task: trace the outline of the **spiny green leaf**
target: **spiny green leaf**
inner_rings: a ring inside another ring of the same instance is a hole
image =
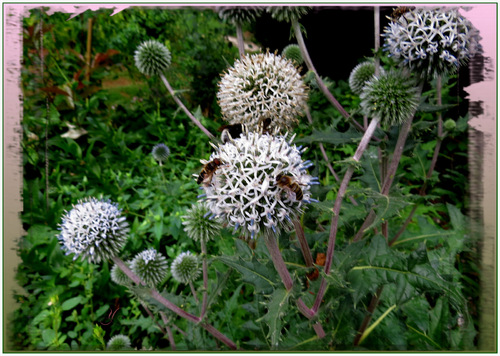
[[[453,205],[452,205],[448,203],[446,205],[449,213],[450,215],[450,220],[452,225],[454,229],[458,231],[461,231],[465,230],[466,225],[465,220],[465,216],[461,213],[459,209]]]
[[[226,273],[223,274],[218,271],[216,271],[216,282],[211,283],[208,295],[207,310],[219,297],[224,289],[226,288],[228,279],[233,270],[229,269]]]
[[[244,281],[251,284],[255,287],[255,292],[260,293],[269,291],[275,287],[277,283],[277,273],[272,266],[264,265],[255,258],[249,260],[245,260],[240,257],[217,256],[216,259],[240,272]]]
[[[284,289],[276,289],[273,294],[269,296],[269,302],[265,304],[267,309],[267,313],[262,317],[255,321],[260,322],[265,322],[269,329],[267,337],[271,340],[271,348],[275,350],[279,348],[280,341],[281,337],[282,320],[289,306],[289,299],[290,293]]]

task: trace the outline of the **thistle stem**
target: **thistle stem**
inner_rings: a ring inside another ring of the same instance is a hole
[[[199,299],[198,299],[196,291],[193,284],[191,280],[188,283],[190,287],[192,293],[197,303],[199,303]]]
[[[173,336],[173,332],[172,331],[165,313],[161,311],[160,314],[163,322],[165,326],[167,332],[167,336],[169,340],[172,350],[173,351],[177,350],[176,349],[175,341]]]
[[[174,91],[164,74],[160,74],[160,77],[169,92],[174,100],[177,104],[192,121],[195,125],[199,128],[211,139],[215,138],[214,137],[201,123],[198,119],[195,118],[182,102],[176,95]]]
[[[296,218],[293,222],[294,227],[304,259],[307,267],[313,267],[314,265],[313,257],[312,256],[311,251],[307,242],[301,223]]]
[[[268,250],[271,256],[274,265],[284,284],[287,291],[291,290],[293,286],[293,282],[283,259],[277,243],[276,241],[276,237],[272,236],[266,236],[264,239]]]
[[[206,243],[202,238],[201,243],[201,249],[203,257],[202,262],[203,284],[203,292],[202,307],[201,312],[200,319],[203,319],[205,315],[208,303],[208,297],[207,293],[208,289],[208,271],[207,254],[207,250]]]
[[[246,55],[245,54],[244,41],[243,35],[242,26],[240,22],[237,22],[235,26],[236,26],[237,41],[239,53],[240,58],[241,58]]]
[[[424,196],[426,191],[428,180],[431,178],[435,168],[443,139],[443,128],[442,115],[439,111],[437,115],[438,116],[437,139],[436,144],[430,166],[428,171],[426,175],[426,179],[419,192],[419,196]],[[403,233],[412,219],[417,208],[416,204],[412,209],[409,215],[401,227],[389,243],[389,247],[393,245]],[[437,77],[436,85],[437,105],[440,106],[442,105],[442,80],[441,75]]]
[[[152,319],[163,334],[166,335],[167,333],[164,328],[160,325],[158,321],[156,321],[154,316],[152,312],[146,307],[148,306],[142,305],[149,317]]]
[[[351,178],[354,172],[355,167],[352,165],[348,167],[341,183],[334,205],[331,226],[324,270],[326,275],[329,275],[333,258],[338,227],[338,222],[340,214],[340,210],[341,204]],[[360,142],[356,151],[353,157],[354,161],[359,162],[362,155],[366,149],[378,124],[378,120],[372,119]],[[318,310],[327,287],[326,279],[322,278],[320,285],[312,310],[313,313],[317,313]]]

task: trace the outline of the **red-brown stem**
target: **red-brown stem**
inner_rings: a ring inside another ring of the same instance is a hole
[[[244,41],[242,28],[241,23],[237,22],[235,26],[236,26],[237,41],[239,53],[240,58],[244,58],[242,57],[246,55],[245,54]]]
[[[327,251],[324,269],[325,274],[329,275],[332,264],[338,227],[338,222],[340,214],[340,210],[341,204],[351,178],[354,172],[355,167],[351,164],[347,169],[337,194],[333,209],[333,213]],[[353,158],[354,162],[359,162],[363,153],[364,153],[378,124],[378,120],[372,119],[359,144]],[[312,309],[311,309],[314,314],[318,311],[324,295],[326,291],[327,285],[325,278],[322,278],[318,292]]]
[[[221,332],[211,325],[207,323],[201,323],[200,325],[217,339],[226,344],[229,348],[233,350],[237,350],[238,349],[236,344],[226,336],[223,334]]]
[[[301,224],[299,220],[295,219],[293,222],[294,227],[304,259],[307,267],[313,267],[314,263],[310,248],[309,247]]]
[[[271,256],[274,265],[284,284],[287,291],[291,290],[293,286],[293,282],[289,273],[286,266],[280,251],[275,236],[266,236],[264,238],[266,246]]]
[[[372,297],[372,299],[367,309],[367,313],[355,337],[354,342],[354,346],[360,345],[359,344],[361,337],[368,326],[370,322],[373,315],[373,313],[378,304],[380,298],[380,294],[381,294],[383,290],[383,286],[382,286],[377,289],[376,293]]]
[[[172,350],[173,351],[177,350],[176,349],[176,347],[172,331],[170,326],[169,325],[168,320],[165,313],[164,312],[160,312],[161,317],[164,324],[167,332],[167,336],[169,340]]]
[[[202,306],[200,318],[203,319],[205,315],[207,307],[208,301],[208,272],[207,255],[207,251],[206,242],[203,240],[201,240],[202,261],[203,281],[203,293]]]
[[[437,140],[430,166],[428,171],[426,175],[426,179],[419,192],[419,196],[424,196],[426,191],[428,180],[431,178],[436,165],[440,150],[441,145],[443,140],[443,129],[442,116],[441,112],[438,112]],[[389,243],[389,247],[393,245],[403,233],[412,219],[417,208],[416,204],[412,209],[409,215],[401,227]],[[437,102],[438,106],[442,105],[442,87],[441,76],[438,76],[436,84]]]
[[[147,313],[150,318],[152,319],[163,334],[166,335],[166,332],[164,328],[156,321],[154,316],[152,312],[143,304],[142,305],[143,307]]]
[[[176,103],[184,112],[191,120],[194,124],[198,127],[211,139],[215,138],[214,137],[201,123],[197,118],[192,115],[192,114],[186,107],[182,102],[176,95],[173,89],[167,79],[166,79],[165,75],[161,74],[160,73],[160,77],[169,92]]]

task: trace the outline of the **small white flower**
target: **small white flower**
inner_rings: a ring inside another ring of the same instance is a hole
[[[280,129],[289,129],[298,123],[298,117],[302,115],[307,101],[307,89],[297,69],[290,60],[274,54],[268,53],[264,54],[254,54],[235,61],[234,65],[222,77],[217,95],[223,118],[231,124],[246,124],[249,130],[258,131],[263,119],[271,119],[268,129],[272,132],[276,127]]]
[[[129,230],[125,217],[121,216],[121,211],[116,204],[109,201],[99,200],[91,197],[81,201],[62,217],[62,222],[60,226],[61,233],[58,236],[67,254],[75,253],[74,259],[81,255],[83,259],[87,259],[90,262],[98,263],[116,256],[125,244]]]
[[[240,227],[243,235],[253,238],[260,233],[275,234],[279,233],[280,229],[291,227],[291,221],[302,214],[304,204],[309,203],[311,199],[310,186],[319,183],[307,173],[307,169],[312,165],[309,161],[302,161],[301,154],[304,150],[291,144],[293,137],[287,141],[287,133],[283,136],[274,136],[246,131],[241,137],[215,147],[216,151],[211,155],[211,160],[218,158],[222,163],[214,173],[210,182],[203,185],[206,195],[206,203],[214,215],[225,221],[236,230]]]

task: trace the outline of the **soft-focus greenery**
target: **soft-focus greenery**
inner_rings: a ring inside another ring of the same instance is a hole
[[[200,159],[207,159],[211,150],[206,137],[175,104],[159,79],[142,76],[133,64],[133,52],[142,41],[155,38],[166,45],[172,53],[172,65],[165,75],[198,119],[214,134],[222,123],[215,96],[220,73],[232,63],[239,53],[223,37],[236,35],[232,25],[222,22],[214,11],[188,8],[175,10],[132,8],[111,16],[112,10],[88,11],[68,21],[68,14],[56,13],[49,17],[34,9],[24,21],[24,45],[22,79],[24,93],[23,146],[24,188],[22,221],[27,232],[18,249],[23,262],[17,269],[19,307],[13,321],[14,346],[20,350],[102,350],[113,335],[129,335],[133,348],[148,350],[169,350],[170,344],[152,320],[133,296],[110,280],[110,264],[93,265],[63,254],[56,236],[62,214],[80,199],[91,196],[108,198],[119,203],[131,227],[130,237],[120,257],[125,260],[152,246],[172,261],[182,251],[200,252],[200,247],[183,232],[181,216],[198,200],[199,188],[192,176],[201,170]],[[376,137],[388,137],[366,151],[347,193],[359,202],[358,207],[344,200],[329,287],[318,315],[327,336],[319,340],[307,319],[297,311],[295,301],[300,297],[310,306],[322,278],[310,282],[294,233],[280,235],[279,246],[296,285],[292,293],[286,295],[264,244],[257,240],[254,250],[228,230],[208,245],[209,265],[209,322],[245,350],[470,350],[475,348],[478,286],[475,244],[468,239],[467,207],[467,117],[453,118],[457,97],[448,94],[458,80],[454,77],[443,79],[443,107],[437,108],[432,84],[423,89],[426,100],[417,115],[389,198],[379,194],[380,174],[379,149],[392,153],[399,129],[377,130]],[[320,202],[309,207],[302,219],[314,259],[325,253],[333,202],[339,186],[328,170],[317,145],[324,142],[329,159],[340,177],[362,134],[345,122],[308,77],[313,126],[303,119],[296,131],[296,142],[310,147],[303,157],[316,163],[311,172],[322,182],[312,193]],[[187,334],[173,330],[177,350],[206,350],[227,349],[202,329],[172,314],[170,321]],[[436,110],[457,121],[456,128],[445,137],[437,165],[424,197],[418,196],[436,144]],[[188,288],[168,276],[162,284],[166,296],[184,309],[197,314],[199,309]],[[352,343],[374,292],[385,285],[371,323],[384,316],[358,348]],[[346,81],[325,81],[339,102],[358,120],[359,99],[350,90]],[[419,204],[413,222],[392,248],[376,227],[389,220],[389,235],[396,234],[414,204]],[[376,219],[363,241],[351,243],[369,209],[375,209]],[[170,148],[171,156],[161,167],[150,154],[153,146],[163,142]],[[92,19],[92,61],[87,79],[85,62],[88,21]],[[43,52],[39,45],[43,19]],[[48,155],[48,178],[46,173],[46,151]]]

